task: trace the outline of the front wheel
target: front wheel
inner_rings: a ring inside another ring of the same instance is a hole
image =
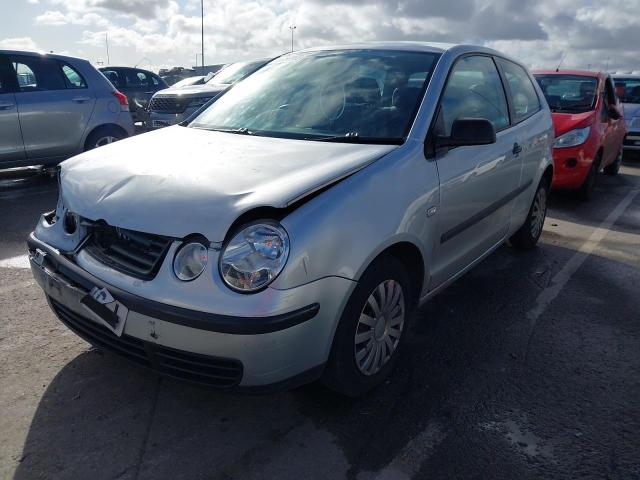
[[[336,330],[330,355],[322,379],[323,383],[331,389],[348,396],[359,396],[371,390],[386,380],[391,373],[406,331],[412,300],[409,277],[403,264],[394,257],[384,257],[375,261],[364,273],[348,301]]]
[[[549,187],[544,178],[540,183],[536,192],[526,220],[519,230],[510,238],[511,243],[515,248],[526,250],[531,249],[535,247],[541,235],[547,211],[547,200]]]
[[[618,174],[623,160],[623,147],[621,147],[619,152],[615,160],[612,164],[606,166],[603,170],[606,175],[614,176]]]

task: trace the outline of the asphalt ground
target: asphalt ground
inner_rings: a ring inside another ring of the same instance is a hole
[[[257,396],[222,393],[151,375],[110,354],[95,350],[64,327],[52,314],[25,264],[25,239],[41,213],[55,207],[56,181],[31,171],[0,174],[0,478],[138,479],[181,478],[234,479],[420,478],[502,479],[579,478],[640,479],[640,160],[627,159],[619,177],[600,176],[596,196],[585,204],[566,194],[553,194],[540,248],[522,254],[505,245],[415,313],[405,349],[390,381],[368,396],[357,400],[342,398],[315,384],[277,395]]]

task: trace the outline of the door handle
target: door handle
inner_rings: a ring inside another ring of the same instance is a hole
[[[15,106],[15,104],[8,102],[0,102],[0,110],[6,110],[10,109]]]
[[[520,146],[517,142],[513,144],[513,149],[512,151],[513,155],[517,155],[521,153],[522,151],[522,146]]]
[[[85,96],[81,96],[83,97],[76,97],[71,100],[74,102],[79,103],[83,103],[88,101],[91,100],[91,97]]]

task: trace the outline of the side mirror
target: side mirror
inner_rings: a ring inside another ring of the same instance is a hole
[[[619,111],[617,107],[613,105],[610,105],[607,110],[608,116],[614,120],[619,120],[622,116]]]
[[[493,125],[489,120],[480,118],[459,118],[453,122],[450,136],[438,136],[436,140],[436,148],[492,144],[496,142],[496,134]]]

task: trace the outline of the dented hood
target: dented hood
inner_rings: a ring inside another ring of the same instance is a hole
[[[61,199],[68,209],[92,220],[103,220],[111,225],[144,232],[179,237],[194,233],[204,234],[210,241],[222,241],[230,225],[240,214],[259,206],[285,207],[308,194],[369,164],[397,147],[393,145],[364,145],[283,139],[216,132],[176,126],[141,135],[87,152],[61,163]]]

